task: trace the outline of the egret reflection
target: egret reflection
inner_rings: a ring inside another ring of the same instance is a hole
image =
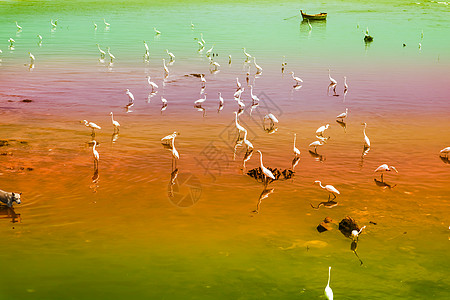
[[[320,154],[315,151],[313,151],[309,150],[309,154],[317,161],[323,162],[327,159],[326,158],[325,156]]]
[[[336,120],[337,123],[344,129],[344,133],[346,133],[346,124],[347,126],[346,122],[345,122],[342,120]]]
[[[334,207],[338,205],[338,202],[333,200],[327,200],[329,201],[324,201],[319,203],[316,208],[315,206],[314,208],[313,204],[310,203],[310,204],[312,208],[317,210],[322,206],[324,206],[326,208],[330,208]]]
[[[378,179],[374,178],[374,181],[377,186],[384,189],[388,188],[391,189],[395,187],[396,187],[397,184],[392,185],[385,182],[381,180],[376,180]]]
[[[254,213],[259,213],[262,201],[264,199],[268,198],[270,194],[272,194],[274,192],[274,188],[272,188],[268,189],[264,188],[259,197],[256,208],[253,212]]]

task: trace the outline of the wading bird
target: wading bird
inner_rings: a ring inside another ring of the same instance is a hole
[[[14,47],[15,40],[13,38],[9,38],[8,42],[10,43],[10,48]]]
[[[101,59],[104,59],[106,55],[105,51],[104,51],[100,48],[99,44],[96,44],[100,53]]]
[[[174,54],[168,51],[168,49],[166,49],[167,54],[170,56],[170,61],[174,61],[175,59],[175,58]]]
[[[341,120],[347,117],[348,112],[348,108],[347,107],[345,112],[340,114],[335,118],[340,119],[341,119]]]
[[[440,155],[445,155],[443,156],[448,157],[450,152],[450,147],[447,147],[441,150],[440,151]]]
[[[112,123],[114,127],[114,134],[116,131],[119,132],[120,123],[118,121],[114,120],[113,112],[110,112]]]
[[[104,23],[106,27],[110,27],[110,23],[106,22],[105,18],[103,18]]]
[[[346,76],[344,76],[344,92],[345,94],[348,90],[348,86],[346,78]]]
[[[16,20],[15,22],[16,26],[18,30],[18,31],[22,30],[22,28],[17,22]]]
[[[254,86],[250,85],[251,91],[251,97],[253,102],[259,102],[260,100],[257,96],[253,94],[253,87]]]
[[[236,127],[238,130],[238,139],[240,135],[240,132],[247,132],[247,130],[242,126],[238,123],[238,114],[237,112],[233,112],[235,113],[235,123]]]
[[[263,69],[256,63],[256,59],[257,58],[253,57],[253,61],[255,66],[257,70],[256,74],[258,74],[262,73]]]
[[[97,30],[97,26],[98,27],[96,23],[95,24],[95,20],[94,22],[93,20],[94,30]]]
[[[55,29],[57,26],[57,20],[56,20],[53,22],[52,18],[50,22],[51,24],[53,29]]]
[[[312,142],[309,146],[309,147],[313,146],[314,148],[315,153],[317,153],[317,147],[320,146],[324,145],[324,142],[322,141],[316,141]]]
[[[221,92],[218,92],[219,100],[219,106],[223,106],[224,102],[224,100],[222,96],[221,97]]]
[[[165,63],[165,59],[161,59],[163,60],[163,65],[164,73],[165,75],[163,76],[167,77],[169,74],[169,70],[166,65]]]
[[[152,92],[154,92],[154,90],[158,88],[158,85],[152,81],[151,82],[151,78],[148,74],[147,77],[148,84],[152,87]]]
[[[33,65],[35,61],[35,59],[34,55],[30,52],[28,52],[29,54],[30,61],[30,65]]]
[[[39,38],[38,45],[41,45],[42,43],[43,38],[42,37],[41,35],[37,34],[38,40]]]
[[[86,127],[90,127],[92,130],[92,135],[95,136],[95,129],[101,130],[100,129],[102,128],[96,124],[92,122],[88,122],[87,120],[83,120],[84,124]]]
[[[337,81],[331,77],[330,72],[331,72],[329,68],[329,79],[331,83],[331,84],[335,85],[333,84],[337,84]]]
[[[236,79],[237,90],[240,90],[241,88],[241,82],[240,84],[239,80],[237,76]]]
[[[110,51],[110,47],[107,47],[107,51],[110,58],[110,63],[113,63],[113,61],[115,58],[115,57]]]
[[[329,197],[328,198],[330,199],[331,194],[335,197],[331,200],[334,200],[336,197],[335,192],[336,194],[340,194],[340,193],[335,187],[331,185],[327,185],[323,186],[321,182],[321,181],[316,180],[314,183],[318,183],[322,189],[326,189],[329,193]]]
[[[299,156],[300,156],[300,151],[296,146],[296,134],[294,134],[294,139],[293,150],[296,157]]]
[[[392,170],[398,173],[397,169],[393,166],[388,166],[387,164],[383,164],[374,170],[374,172],[380,172],[381,174],[381,181],[383,181],[383,173],[386,172],[392,171]]]
[[[206,98],[206,92],[204,95],[204,98],[201,98],[197,100],[194,102],[195,106],[199,106],[200,104],[200,107],[202,103],[205,102]]]
[[[134,102],[135,99],[133,94],[128,90],[130,89],[126,89],[126,94],[129,98],[129,102]]]
[[[365,143],[364,148],[370,148],[370,141],[366,134],[366,129],[367,125],[366,123],[362,123],[362,125],[364,125],[363,133],[364,135]]]
[[[214,47],[214,44],[210,49],[205,52],[205,54],[208,58],[210,56],[212,51]]]
[[[331,266],[329,266],[329,271],[328,282],[324,292],[325,292],[325,295],[328,300],[333,300],[333,292],[329,285],[330,281]]]
[[[160,35],[162,33],[159,31],[154,27],[153,29],[154,29],[156,35]]]
[[[292,78],[296,81],[296,85],[299,85],[304,82],[303,81],[301,78],[295,76],[293,71],[290,73],[292,74]]]
[[[228,58],[229,58],[228,64],[231,64],[232,62],[232,58],[230,54]]]
[[[161,141],[164,144],[170,144],[172,140],[176,138],[177,135],[179,135],[179,133],[175,131],[173,133],[162,138]]]
[[[252,56],[246,52],[246,48],[242,48],[245,56],[246,56],[246,61],[249,61]]]
[[[270,119],[270,124],[272,128],[275,124],[276,123],[278,123],[279,122],[277,118],[271,113],[268,114],[264,116],[264,120],[268,119],[269,121]]]
[[[264,167],[263,162],[262,154],[260,150],[257,150],[258,153],[259,151],[260,157],[260,166],[265,177],[265,183],[267,186],[267,179],[270,178],[273,180],[275,180],[275,178],[272,172],[268,169]]]
[[[351,233],[351,237],[353,241],[357,241],[359,236],[362,231],[362,230],[366,228],[366,226],[363,226],[359,231],[355,230],[354,229]]]
[[[201,75],[201,80],[203,88],[204,87],[206,83],[206,80],[203,74],[199,74]]]
[[[94,159],[94,167],[96,166],[98,167],[99,158],[99,154],[97,150],[96,151],[97,142],[95,139],[93,142],[93,146],[92,150]]]
[[[325,124],[327,125],[324,125],[320,127],[316,130],[316,136],[319,137],[323,137],[323,134],[326,129],[328,129],[329,125],[330,124]]]

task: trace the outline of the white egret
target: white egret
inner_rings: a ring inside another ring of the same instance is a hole
[[[27,53],[29,53],[30,61],[30,65],[33,65],[35,61],[35,59],[34,55],[30,52]]]
[[[154,29],[156,35],[160,35],[162,33],[159,31],[154,27],[153,29]]]
[[[99,154],[97,150],[96,151],[97,142],[95,139],[93,142],[93,146],[92,151],[94,159],[94,165],[95,163],[98,167],[99,158]]]
[[[331,72],[329,68],[329,79],[331,83],[331,84],[335,85],[333,84],[337,84],[337,81],[331,77],[330,72]]]
[[[223,106],[224,102],[224,100],[221,95],[221,92],[218,92],[219,100],[219,105],[222,106]]]
[[[204,45],[200,40],[199,42],[198,38],[194,38],[194,40],[196,40],[199,46],[199,52],[201,48],[203,51],[204,47]]]
[[[94,30],[97,30],[97,26],[98,27],[96,23],[95,24],[95,20],[94,22],[93,20]]]
[[[112,60],[116,58],[115,57],[110,51],[110,47],[107,47],[107,51],[110,58],[110,62],[112,63],[114,61]]]
[[[253,102],[259,102],[260,100],[257,96],[253,94],[253,87],[254,86],[250,85],[251,91],[251,97]]]
[[[101,130],[100,129],[102,128],[96,124],[92,122],[88,122],[87,120],[83,120],[84,123],[86,127],[90,127],[92,130],[92,135],[95,135],[95,129]]]
[[[366,129],[367,125],[366,123],[362,123],[363,126],[364,124],[364,128],[363,132],[365,141],[365,145],[364,146],[365,148],[369,148],[371,144],[370,145],[370,141],[366,134]]]
[[[264,120],[268,119],[269,121],[270,119],[271,125],[272,126],[274,126],[276,122],[277,123],[279,122],[277,118],[271,113],[268,114],[264,116]]]
[[[191,24],[189,25],[191,25],[191,29],[194,29],[195,26],[194,25],[191,20]]]
[[[201,75],[201,81],[203,86],[205,86],[206,82],[206,80],[203,74],[199,74]]]
[[[294,134],[294,139],[293,150],[296,157],[299,156],[300,156],[300,151],[296,146],[296,134]]]
[[[317,152],[317,147],[320,146],[324,145],[324,142],[322,141],[316,141],[312,142],[309,146],[309,147],[313,146],[314,147],[314,151]]]
[[[201,37],[201,42],[204,46],[206,44],[205,40],[203,38],[203,33],[200,33]]]
[[[202,104],[206,99],[206,92],[204,95],[204,98],[201,98],[197,100],[194,102],[195,106],[198,106]]]
[[[172,168],[173,166],[173,162],[175,159],[175,165],[176,167],[176,163],[179,158],[179,154],[175,147],[174,141],[176,140],[174,139],[172,139],[171,142],[171,151],[173,159],[172,162]]]
[[[238,114],[237,112],[233,112],[235,113],[235,123],[236,127],[238,130],[238,134],[239,136],[241,131],[243,132],[247,132],[247,130],[242,126],[238,123]]]
[[[299,85],[304,82],[303,81],[301,78],[295,76],[293,71],[290,73],[292,74],[292,78],[296,81],[296,85]]]
[[[326,189],[329,193],[329,197],[330,199],[330,194],[333,194],[334,198],[332,199],[333,201],[336,197],[335,192],[336,194],[340,194],[340,193],[335,187],[331,185],[327,185],[323,186],[321,182],[321,181],[316,180],[314,183],[318,183],[322,189]]]
[[[273,174],[270,170],[265,167],[264,168],[262,154],[260,150],[257,150],[258,153],[259,151],[260,157],[260,166],[264,175],[265,175],[265,178],[270,178],[274,180],[275,180],[275,178]]]
[[[168,51],[168,49],[166,49],[167,54],[170,56],[170,60],[172,61],[176,59],[175,58],[174,54]]]
[[[15,22],[16,26],[18,29],[18,31],[22,30],[22,28],[17,22],[16,20]]]
[[[345,109],[347,110],[343,113],[340,114],[335,118],[339,119],[343,119],[347,117],[348,112],[348,108]]]
[[[247,147],[247,151],[251,149],[253,149],[253,147],[252,143],[248,140],[247,139],[247,131],[245,131],[244,135],[243,140]]]
[[[152,88],[152,92],[159,87],[158,86],[158,85],[152,81],[151,82],[151,78],[148,74],[147,76],[147,79],[148,83]]]
[[[353,241],[357,240],[359,236],[362,231],[362,230],[366,228],[366,226],[364,226],[358,231],[356,230],[352,230],[351,235],[352,240],[355,240]]]
[[[167,98],[166,100],[165,98],[161,96],[161,101],[163,105],[163,106],[167,106],[168,100],[167,102]]]
[[[100,53],[102,59],[104,59],[106,55],[106,52],[101,49],[98,43],[96,44]]]
[[[112,123],[114,127],[114,132],[119,131],[120,123],[118,121],[114,120],[113,112],[110,112]]]
[[[344,76],[344,94],[348,89],[348,84],[347,83],[346,76]]]
[[[167,77],[169,74],[169,70],[166,65],[165,63],[165,59],[161,59],[163,60],[163,65],[165,77]]]
[[[205,52],[205,54],[208,58],[210,56],[212,51],[214,47],[214,44],[210,49]]]
[[[441,150],[440,151],[441,156],[442,154],[448,157],[448,156],[450,152],[450,147],[447,147],[445,148]]]
[[[179,135],[179,133],[175,131],[173,133],[162,138],[161,141],[164,144],[170,144],[172,140],[176,138],[177,135]]]
[[[41,35],[37,34],[37,36],[39,40],[38,42],[39,44],[42,43],[43,38],[42,37]]]
[[[256,57],[253,57],[253,61],[255,66],[257,70],[256,74],[260,74],[263,70],[256,62]]]
[[[103,18],[104,23],[106,27],[110,27],[110,23],[106,22],[105,18]]]
[[[129,98],[129,102],[134,102],[135,99],[133,94],[128,90],[130,89],[126,89],[126,94]]]
[[[245,108],[245,104],[243,103],[239,97],[234,97],[234,101],[235,99],[238,104],[240,109],[244,109]]]
[[[55,29],[57,26],[57,21],[56,19],[54,23],[52,19],[51,19],[50,23],[51,23],[53,29]]]
[[[386,172],[392,171],[392,170],[398,173],[397,169],[393,166],[388,166],[387,164],[383,164],[374,170],[374,172],[380,172],[381,174],[381,181],[383,181],[383,173]]]
[[[241,88],[241,82],[240,84],[239,80],[237,76],[236,79],[237,90],[240,90]]]
[[[220,64],[216,62],[212,61],[214,62],[210,63],[214,66],[214,70],[218,70],[218,69],[220,66]]]
[[[9,38],[8,42],[10,43],[10,47],[13,47],[15,42],[15,41],[13,38]]]
[[[246,52],[246,48],[242,48],[245,56],[246,56],[246,61],[249,61],[252,56]]]
[[[316,130],[316,136],[322,136],[323,138],[323,134],[326,129],[328,129],[329,125],[330,124],[325,124],[327,125],[324,125],[320,127]]]
[[[328,300],[333,300],[333,292],[329,285],[330,281],[331,266],[329,266],[329,271],[328,282],[324,292],[325,292],[325,295]]]
[[[143,41],[145,49],[144,59],[148,61],[149,59],[149,47],[145,40]]]
[[[240,98],[242,93],[244,90],[244,88],[240,88],[242,89],[238,89],[234,94],[235,99],[236,98]]]

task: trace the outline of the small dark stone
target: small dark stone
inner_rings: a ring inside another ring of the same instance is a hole
[[[406,47],[406,45],[407,44],[403,43],[403,47]]]
[[[369,221],[370,224],[377,225],[377,223],[372,221]]]
[[[330,217],[326,217],[324,220],[325,223],[331,223],[333,221]]]
[[[0,147],[5,146],[9,146],[9,142],[6,140],[0,140]]]
[[[26,103],[30,103],[34,101],[30,99],[23,99],[22,102]]]
[[[322,222],[317,226],[317,231],[320,233],[330,230],[327,225],[326,223]]]
[[[29,167],[27,167],[27,171],[33,171],[34,169],[35,168]]]

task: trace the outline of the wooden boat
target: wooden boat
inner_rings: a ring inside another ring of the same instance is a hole
[[[301,10],[300,10],[303,20],[326,20],[327,14],[328,13],[322,13],[310,15],[305,13]]]

